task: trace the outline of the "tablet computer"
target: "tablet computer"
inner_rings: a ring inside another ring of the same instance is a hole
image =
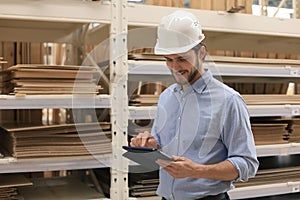
[[[156,162],[157,159],[162,159],[166,160],[173,161],[172,157],[159,150],[160,149],[152,148],[135,147],[127,146],[123,146],[123,150],[124,148],[127,152],[124,153],[123,156],[137,163],[150,170],[156,170],[160,167]]]

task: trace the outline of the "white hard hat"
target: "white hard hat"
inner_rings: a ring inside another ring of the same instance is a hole
[[[198,20],[192,13],[182,10],[178,10],[162,18],[160,23],[158,27],[157,34],[158,38],[155,46],[154,53],[158,55],[166,55],[182,53],[187,52],[198,44],[205,38]]]

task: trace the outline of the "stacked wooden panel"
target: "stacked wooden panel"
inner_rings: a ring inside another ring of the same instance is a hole
[[[290,136],[289,141],[292,142],[300,142],[300,119],[298,118],[294,118],[290,124]]]
[[[176,7],[184,7],[184,2],[186,1],[182,0],[146,0],[146,4],[151,5],[165,6]]]
[[[299,166],[297,167],[277,168],[271,169],[259,170],[254,178],[249,179],[249,181],[245,182],[239,182],[234,184],[236,187],[253,186],[268,184],[283,183],[292,182],[296,182],[300,181],[300,168]]]
[[[190,8],[208,10],[228,11],[234,12],[238,12],[245,13],[249,14],[252,13],[252,2],[254,1],[238,0],[190,0]]]
[[[110,125],[107,123],[83,123],[81,124],[66,124],[58,125],[40,126],[22,127],[16,128],[16,125],[12,126],[15,128],[9,128],[7,125],[6,128],[0,128],[0,146],[16,158],[52,157],[59,156],[69,156],[92,155],[97,155],[109,153],[111,152],[111,140]]]
[[[300,95],[292,95],[274,94],[261,94],[263,95],[257,94],[253,95],[253,94],[251,95],[242,95],[247,105],[299,105],[300,103]]]
[[[17,187],[20,187],[32,185],[32,183],[22,175],[20,174],[1,174],[0,177],[0,199],[3,200],[20,200],[24,198],[19,194]]]
[[[288,143],[289,138],[289,134],[287,129],[288,125],[287,123],[269,123],[265,122],[267,123],[255,124],[257,123],[251,123],[251,127],[256,145],[276,144]]]
[[[66,177],[42,178],[37,178],[31,179],[33,185],[24,187],[18,188],[20,194],[25,200],[28,199],[32,200],[51,199],[63,200],[67,199],[74,200],[89,200],[102,199],[104,196],[89,185],[78,178],[70,176]]]
[[[58,65],[20,65],[22,64],[10,67],[2,73],[4,84],[5,89],[4,93],[8,94],[23,95],[46,95],[69,94],[98,94],[98,87],[96,83],[95,79],[99,78],[99,74],[97,68],[88,66],[80,66]]]
[[[151,178],[153,179],[144,179],[138,180],[132,184],[129,188],[129,190],[130,196],[137,197],[143,197],[152,196],[156,195],[156,190],[158,186],[159,182],[159,179],[155,178]]]

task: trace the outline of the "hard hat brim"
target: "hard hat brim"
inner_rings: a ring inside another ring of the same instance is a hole
[[[189,45],[182,47],[166,48],[160,48],[158,44],[157,43],[154,49],[154,54],[157,55],[166,55],[177,54],[184,53],[190,50],[200,43],[203,39],[196,41],[193,43]]]

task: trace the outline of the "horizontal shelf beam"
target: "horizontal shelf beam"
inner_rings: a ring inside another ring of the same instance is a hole
[[[129,120],[140,119],[154,119],[156,113],[157,107],[158,106],[140,106],[142,107],[129,106]]]
[[[24,159],[20,159],[6,163],[3,163],[0,158],[0,173],[10,173],[29,172],[48,171],[65,170],[88,169],[97,168],[110,167],[110,159],[111,155],[109,153],[108,155],[90,156],[72,156],[68,157],[38,158]]]
[[[46,95],[26,96],[22,96],[0,95],[0,109],[32,109],[55,108],[110,108],[110,95],[90,95],[92,96],[84,95],[55,95]]]
[[[58,0],[41,0],[37,1],[29,0],[3,0],[1,2],[0,19],[13,20],[36,21],[54,22],[75,23],[110,23],[111,19],[111,8],[110,2],[94,1],[89,1],[67,0],[62,1]],[[26,26],[26,22],[23,26]]]
[[[63,42],[76,44],[79,40],[74,40],[71,33],[76,33],[82,26],[92,23],[111,24],[111,6],[110,2],[94,1],[83,1],[67,0],[63,1],[55,0],[41,0],[37,1],[27,0],[5,0],[1,1],[0,20],[0,40],[5,41],[15,41],[38,42],[54,42],[59,43]]]
[[[251,117],[262,117],[281,116],[291,117],[294,116],[299,116],[300,114],[300,105],[248,105],[247,107],[249,111]]]
[[[272,156],[283,156],[287,155],[300,154],[300,143],[285,143],[287,144],[282,144],[264,145],[258,145],[256,146],[257,154],[259,157]]]
[[[274,65],[270,64],[268,66],[264,65],[255,64],[251,63],[252,64],[247,64],[239,63],[241,64],[233,63],[213,63],[213,59],[212,57],[212,62],[204,64],[204,67],[208,69],[216,76],[228,76],[233,77],[235,76],[241,79],[244,77],[255,77],[276,78],[290,78],[294,79],[296,78],[300,78],[300,67],[292,66],[288,64],[278,64]],[[153,77],[157,75],[164,75],[169,76],[171,74],[164,61],[137,61],[129,60],[129,70],[128,72],[130,76],[147,75]]]
[[[264,185],[260,185],[245,187],[239,187],[229,191],[229,195],[231,199],[240,199],[251,198],[275,195],[285,194],[299,192],[300,190],[300,182],[289,182],[285,183],[281,183]]]
[[[251,117],[281,116],[285,116],[289,117],[294,116],[299,116],[300,114],[300,105],[248,105],[247,107],[249,111]],[[143,106],[137,107],[133,106],[129,106],[129,119],[154,119],[157,107],[155,106]]]

